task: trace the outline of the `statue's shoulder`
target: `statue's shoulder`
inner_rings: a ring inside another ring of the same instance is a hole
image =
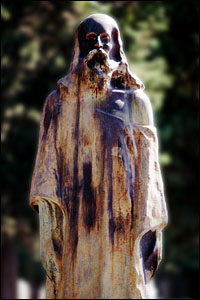
[[[153,113],[151,103],[149,98],[142,89],[137,89],[133,91],[132,104],[132,110],[134,121],[136,124],[145,125],[153,125]]]
[[[52,113],[57,113],[60,108],[62,104],[61,102],[60,91],[58,87],[54,90],[46,97],[43,110],[44,113],[48,112],[49,113],[54,114]]]
[[[67,89],[65,90],[73,89],[73,88],[76,83],[78,76],[77,78],[78,70],[76,69],[72,70],[71,72],[67,73],[67,75],[59,79],[57,83],[57,88],[60,90],[65,89],[63,90]]]
[[[52,105],[57,102],[59,101],[60,96],[60,92],[58,87],[51,92],[49,94],[46,98],[45,103]]]

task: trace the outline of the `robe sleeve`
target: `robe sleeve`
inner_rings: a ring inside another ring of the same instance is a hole
[[[164,189],[159,161],[157,132],[153,122],[153,114],[150,101],[146,94],[140,88],[133,93],[132,104],[131,106],[134,125],[134,133],[137,151],[136,155],[135,192],[136,190],[135,213],[135,233],[137,237],[136,244],[136,248],[142,257],[143,263],[143,268],[146,284],[154,274],[162,258],[162,229],[168,224],[168,217],[164,193]]]
[[[162,258],[162,231],[168,222],[168,217],[164,193],[163,183],[159,164],[158,151],[158,142],[156,128],[152,126],[146,126],[136,125],[137,131],[137,136],[136,140],[138,153],[136,166],[137,172],[137,198],[135,210],[136,212],[135,229],[139,251],[143,261],[143,268],[146,282],[148,282],[155,273]]]
[[[57,298],[59,285],[61,278],[62,271],[63,265],[63,254],[65,239],[65,221],[64,212],[58,205],[51,201],[48,201],[47,198],[40,198],[39,205],[40,232],[40,252],[41,260],[47,276],[47,298],[52,299]]]
[[[163,184],[159,162],[158,153],[158,145],[157,132],[155,127],[151,126],[146,126],[136,125],[138,133],[137,136],[137,147],[138,151],[137,164],[137,172],[138,210],[136,211],[140,212],[137,217],[138,223],[138,234],[143,233],[149,229],[154,230],[159,227],[163,228],[167,223],[167,212]]]
[[[31,186],[30,199],[30,205],[34,210],[38,212],[38,206],[41,199],[45,198],[58,204],[59,205],[61,204],[60,193],[60,173],[59,165],[61,145],[61,133],[60,116],[62,109],[59,94],[59,90],[57,89],[52,92],[47,98],[44,105],[40,126],[40,131],[38,149],[32,180]]]
[[[47,98],[44,105],[40,126],[40,131],[38,148],[31,186],[30,201],[30,205],[35,211],[39,212],[40,226],[40,252],[42,263],[47,275],[47,298],[57,298],[59,283],[61,279],[63,251],[65,238],[65,231],[66,227],[65,220],[65,211],[61,200],[62,188],[61,152],[61,140],[62,128],[60,119],[62,112],[62,108],[59,90],[57,89],[50,94]]]
[[[155,231],[159,228],[162,229],[167,223],[167,212],[164,194],[163,184],[159,162],[158,151],[158,144],[157,131],[154,125],[152,107],[149,99],[142,89],[137,89],[133,94],[131,106],[134,129],[133,135],[135,137],[137,152],[136,164],[137,200],[137,206],[136,211],[140,213],[137,214],[137,235],[143,234],[149,230]]]

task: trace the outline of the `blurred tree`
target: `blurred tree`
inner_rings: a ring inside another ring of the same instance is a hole
[[[159,113],[159,125],[161,137],[161,150],[170,157],[170,162],[163,167],[170,217],[169,225],[166,230],[165,241],[165,259],[163,265],[163,269],[173,276],[173,296],[185,297],[183,296],[198,297],[197,287],[198,285],[198,213],[198,185],[197,181],[198,175],[198,135],[199,131],[198,124],[198,71],[199,43],[198,21],[199,17],[199,5],[197,1],[191,1],[189,5],[181,1],[177,1],[172,5],[169,3],[165,3],[165,7],[166,15],[170,21],[168,34],[160,37],[162,42],[162,52],[168,62],[169,72],[173,74],[174,80],[173,84],[168,90],[165,96],[164,104]],[[183,291],[177,289],[174,278],[184,278],[185,283]]]
[[[6,250],[10,247],[12,251],[4,251],[3,260],[11,261],[11,256],[18,255],[19,263],[19,275],[31,281],[33,287],[38,287],[45,278],[39,255],[39,247],[35,247],[38,236],[38,219],[30,208],[28,203],[31,177],[36,153],[39,130],[39,123],[44,100],[50,91],[55,88],[57,80],[65,74],[71,54],[73,45],[72,31],[74,27],[76,18],[70,3],[43,1],[20,1],[16,2],[3,0],[1,9],[2,21],[2,100],[2,155],[3,183],[2,200],[3,222],[3,248],[6,244]],[[8,288],[8,276],[2,284],[6,286],[2,290],[2,296],[6,295]],[[13,277],[10,290],[15,286],[15,278]],[[15,265],[9,265],[10,269],[18,267]],[[39,264],[39,269],[33,267]],[[1,267],[5,268],[5,264]],[[10,272],[16,274],[18,272]]]
[[[2,260],[6,262],[2,266],[4,275],[7,263],[13,275],[10,281],[2,281],[2,298],[9,298],[7,292],[9,283],[13,288],[17,273],[32,283],[33,289],[33,298],[37,297],[38,286],[44,281],[45,277],[39,255],[38,217],[31,210],[28,203],[30,184],[36,153],[42,107],[46,97],[56,86],[57,80],[66,74],[71,59],[74,42],[74,31],[79,22],[92,13],[105,13],[114,17],[119,25],[126,54],[132,70],[144,82],[154,110],[155,121],[160,139],[160,161],[162,166],[169,211],[169,224],[164,233],[165,248],[163,261],[156,276],[160,280],[163,276],[170,275],[172,290],[174,278],[186,281],[185,288],[170,292],[169,296],[194,296],[198,294],[190,279],[195,280],[198,265],[197,184],[197,162],[198,158],[197,125],[197,93],[198,27],[199,5],[197,1],[191,0],[189,6],[186,1],[167,2],[161,1],[27,1],[2,1],[1,7],[2,25],[2,166],[3,173],[2,192],[2,250]],[[10,260],[16,261],[16,257],[18,263],[9,264]]]

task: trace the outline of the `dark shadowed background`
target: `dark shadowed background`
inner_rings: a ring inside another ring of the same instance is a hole
[[[199,25],[199,1],[159,1],[1,1],[2,29],[2,92],[1,97],[2,113],[2,168],[3,172],[2,187],[2,299],[15,299],[20,297],[17,288],[21,279],[29,283],[31,289],[30,298],[38,298],[40,288],[45,282],[45,274],[41,264],[39,253],[39,228],[38,215],[32,211],[29,205],[30,184],[37,148],[40,118],[45,98],[56,86],[57,80],[66,74],[72,55],[75,28],[87,15],[94,13],[106,13],[113,17],[118,23],[122,37],[125,52],[132,72],[137,74],[146,86],[145,90],[151,101],[153,107],[155,122],[158,131],[160,152],[159,156],[165,187],[166,198],[169,214],[169,224],[164,231],[163,250],[163,259],[155,276],[155,282],[159,298],[198,298],[198,292],[198,194],[197,189],[198,167],[198,115],[199,111],[198,100],[198,91]]]

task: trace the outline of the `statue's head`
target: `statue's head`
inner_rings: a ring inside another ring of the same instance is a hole
[[[79,25],[76,30],[75,41],[74,55],[73,60],[73,68],[79,62],[86,59],[88,60],[95,59],[107,58],[111,61],[118,63],[126,61],[126,58],[122,48],[122,43],[120,35],[119,29],[115,20],[109,16],[104,14],[92,14],[82,21]]]
[[[90,16],[81,22],[78,28],[78,38],[80,49],[80,57],[83,58],[89,54],[89,52],[95,49],[99,51],[104,51],[108,54],[110,59],[117,61],[122,61],[122,54],[120,53],[121,47],[121,42],[119,30],[117,25],[114,19],[106,15],[102,14],[95,14]]]
[[[83,20],[76,29],[75,34],[75,43],[72,61],[68,73],[71,73],[72,69],[76,72],[78,71],[82,74],[89,73],[84,77],[86,78],[90,77],[87,75],[91,73],[91,80],[93,81],[103,77],[108,81],[103,81],[112,89],[119,89],[140,88],[144,89],[144,86],[140,79],[134,74],[132,74],[129,68],[127,60],[122,46],[122,42],[118,26],[115,20],[110,16],[103,14],[92,14]],[[106,87],[106,84],[102,85],[102,81],[100,81],[100,86]],[[98,75],[94,78],[93,74]]]

